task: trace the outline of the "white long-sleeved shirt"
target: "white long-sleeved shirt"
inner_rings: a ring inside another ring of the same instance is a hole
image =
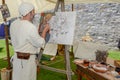
[[[14,51],[17,52],[23,52],[35,54],[37,52],[38,48],[40,48],[44,46],[45,42],[45,40],[41,37],[39,35],[37,31],[37,28],[30,22],[26,20],[22,20],[18,19],[12,23],[10,27],[10,31],[11,41],[14,48]]]

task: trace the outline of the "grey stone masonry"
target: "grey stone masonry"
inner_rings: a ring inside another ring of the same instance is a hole
[[[99,42],[97,41],[104,43],[109,46],[112,47],[116,47],[118,42],[118,40],[120,37],[120,4],[118,3],[95,3],[93,4],[74,4],[74,11],[78,12],[77,13],[76,19],[76,23],[75,38],[74,36],[75,41],[80,41],[83,36],[85,36],[86,33],[89,33],[91,37],[92,37],[95,42]],[[66,5],[65,9],[67,10],[65,11],[71,11],[71,5]]]

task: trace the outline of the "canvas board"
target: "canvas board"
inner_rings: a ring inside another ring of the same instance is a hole
[[[57,12],[56,11],[55,16],[52,17],[49,23],[50,23],[50,29],[51,27],[50,34],[50,38],[49,43],[62,44],[68,45],[72,45],[73,43],[74,32],[75,28],[76,16],[76,12]]]

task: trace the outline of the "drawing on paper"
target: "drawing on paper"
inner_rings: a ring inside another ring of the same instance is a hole
[[[62,44],[72,45],[73,41],[75,27],[76,13],[77,12],[56,12],[56,15],[51,18],[50,23],[51,30],[50,31],[50,38],[49,42],[51,43]]]

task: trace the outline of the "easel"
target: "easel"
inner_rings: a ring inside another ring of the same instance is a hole
[[[69,49],[67,47],[69,46],[65,45],[65,50],[64,48],[65,55],[64,53],[65,57],[64,55],[66,67],[65,69],[67,70],[62,70],[50,67],[44,65],[40,65],[40,67],[45,69],[57,72],[66,74],[67,78],[67,80],[72,80],[72,79],[71,75],[73,74],[70,66],[70,60],[69,53],[67,49]],[[59,6],[61,3],[61,11],[64,12],[65,11],[64,0],[57,0],[56,6],[54,10],[54,14],[57,10],[58,11]]]

